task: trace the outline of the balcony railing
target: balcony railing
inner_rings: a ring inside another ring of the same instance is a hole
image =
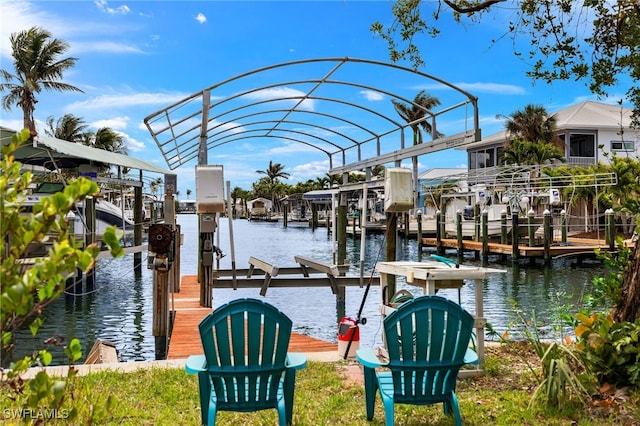
[[[571,156],[567,158],[567,164],[571,165],[580,166],[586,166],[593,165],[597,164],[597,161],[595,157],[581,157]]]

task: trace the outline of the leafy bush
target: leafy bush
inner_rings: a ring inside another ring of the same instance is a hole
[[[10,143],[2,146],[2,156],[0,160],[0,191],[3,195],[0,201],[0,234],[4,242],[0,245],[0,322],[2,326],[1,349],[3,367],[7,365],[14,343],[14,331],[28,326],[32,334],[36,336],[42,324],[41,315],[45,307],[65,292],[66,279],[78,269],[87,272],[93,267],[100,248],[95,244],[81,248],[69,231],[69,225],[65,218],[77,203],[98,192],[98,187],[94,182],[81,178],[69,183],[63,191],[44,198],[34,206],[32,214],[24,214],[22,210],[32,179],[31,172],[22,173],[20,162],[15,160],[14,152],[31,137],[27,129],[14,135]],[[32,380],[22,381],[21,374],[34,365],[50,365],[52,356],[45,348],[14,362],[6,373],[6,380],[0,381],[0,389],[9,394],[12,399],[26,401],[28,413],[43,410],[55,410],[62,406],[69,391],[65,380],[52,379],[43,371],[38,372]],[[111,249],[112,255],[117,256],[123,253],[115,228],[108,228],[104,234],[104,241]],[[82,349],[77,339],[72,339],[64,350],[71,364],[82,357]],[[50,246],[46,256],[29,259],[29,250],[36,244],[46,243]],[[68,380],[75,376],[75,369],[69,368]],[[64,414],[73,419],[74,410]]]
[[[620,386],[629,385],[640,387],[640,319],[634,323],[626,322],[615,322],[611,316],[600,313],[594,313],[589,316],[580,312],[576,317],[579,323],[575,330],[579,352],[585,366],[595,374],[601,384],[608,383]]]

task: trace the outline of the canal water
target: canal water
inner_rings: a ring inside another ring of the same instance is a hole
[[[65,345],[72,336],[80,340],[86,354],[97,338],[114,342],[122,361],[157,360],[155,339],[152,333],[152,271],[146,269],[146,252],[142,276],[136,277],[133,270],[133,254],[117,259],[104,259],[99,262],[95,290],[89,294],[63,297],[45,309],[45,323],[36,341],[26,330],[18,334],[16,354],[22,354],[41,346],[44,339],[54,336]],[[513,308],[514,304],[530,318],[534,313],[548,336],[552,336],[558,313],[573,305],[580,304],[584,295],[590,292],[593,277],[607,275],[607,268],[598,262],[586,262],[578,267],[572,259],[553,260],[552,266],[521,264],[491,262],[488,267],[503,269],[504,273],[491,274],[482,284],[485,316],[488,322],[499,334],[518,327]],[[313,231],[307,226],[290,226],[284,229],[281,223],[255,222],[239,219],[232,222],[236,268],[248,268],[248,259],[252,256],[279,267],[296,266],[294,256],[299,255],[332,264],[332,241],[325,227]],[[276,306],[291,318],[296,332],[336,343],[337,319],[335,297],[328,288],[268,289],[264,300]],[[363,314],[368,322],[360,328],[360,347],[374,347],[382,343],[379,307],[380,291],[374,284],[365,300]],[[178,219],[184,239],[181,254],[181,274],[194,276],[197,272],[197,215],[179,215]],[[376,261],[384,261],[384,235],[371,235],[366,238],[365,265],[365,284],[372,274],[377,278],[374,268]],[[470,312],[474,312],[475,282],[467,281],[461,290],[442,290],[438,293],[459,302]],[[258,289],[229,290],[214,290],[214,308],[230,300],[241,297],[261,298]],[[223,217],[220,222],[220,247],[227,254],[221,261],[221,269],[231,269],[229,221]],[[356,317],[366,288],[349,287],[346,292],[346,315]],[[348,274],[358,276],[360,261],[360,237],[347,241],[347,262],[352,265]],[[397,260],[419,260],[417,241],[398,238]],[[54,354],[54,363],[66,363],[62,348],[50,348]],[[421,291],[399,280],[396,289],[406,289],[417,295]],[[463,263],[480,265],[471,254]],[[429,254],[425,252],[421,255],[424,260]]]

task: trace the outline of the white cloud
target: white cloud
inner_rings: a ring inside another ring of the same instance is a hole
[[[314,161],[294,166],[290,173],[291,177],[290,180],[294,182],[303,182],[309,179],[314,179],[317,177],[324,176],[328,172],[329,168],[329,161],[327,158],[326,160]]]
[[[24,127],[23,120],[19,119],[9,119],[1,118],[0,116],[0,126],[13,130],[17,131],[22,129]],[[37,127],[40,128],[42,127]]]
[[[125,140],[125,144],[130,151],[135,152],[145,151],[146,147],[144,143],[139,141],[124,133],[120,132],[117,133],[121,134],[124,138]]]
[[[105,0],[97,0],[93,2],[98,8],[100,10],[109,14],[127,14],[130,12],[130,8],[126,5],[122,5],[115,8],[108,7],[108,2]]]
[[[65,108],[70,111],[79,110],[91,110],[109,108],[121,108],[133,106],[154,105],[163,105],[170,104],[183,99],[185,96],[184,94],[154,93],[135,93],[131,94],[126,94],[104,95],[98,96],[84,101],[74,102]]]
[[[91,124],[92,127],[99,128],[108,127],[112,129],[117,130],[126,129],[130,119],[127,115],[123,117],[116,117],[108,119],[99,120],[92,123]]]
[[[294,104],[300,101],[306,94],[305,92],[287,87],[274,87],[249,93],[243,96],[244,98],[256,100],[280,100],[289,102]],[[314,111],[314,101],[306,99],[301,103],[300,108],[311,111]]]
[[[120,43],[109,41],[91,41],[89,42],[73,42],[70,46],[71,53],[75,54],[83,52],[99,52],[122,53],[136,53],[134,54],[145,53],[137,47]]]
[[[483,93],[505,95],[523,95],[527,93],[523,87],[515,85],[489,82],[455,82],[451,84],[459,88],[474,94]],[[422,85],[414,89],[419,90],[425,90],[429,91],[444,90],[452,90],[450,87],[443,84],[436,84]]]
[[[288,142],[279,146],[271,148],[264,155],[269,156],[284,154],[311,153],[317,153],[321,152],[318,149],[303,143],[297,142]]]
[[[373,101],[380,101],[384,99],[384,96],[380,93],[375,91],[369,90],[363,90],[359,92],[364,96],[366,100]]]
[[[200,24],[204,24],[207,20],[206,16],[202,13],[198,13],[195,18]]]
[[[506,84],[494,83],[484,83],[480,82],[470,83],[461,82],[459,83],[454,83],[454,85],[462,89],[469,91],[473,93],[489,93],[507,95],[522,95],[526,94],[526,90],[519,86]]]

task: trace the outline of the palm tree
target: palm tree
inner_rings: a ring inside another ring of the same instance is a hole
[[[54,123],[54,116],[49,116],[46,122],[48,127],[44,131],[48,136],[71,142],[81,142],[85,139],[85,135],[88,125],[84,123],[83,119],[70,114],[66,114]]]
[[[86,145],[116,153],[127,154],[128,150],[125,144],[125,140],[123,135],[108,127],[102,127],[94,133],[90,132],[86,133],[83,142]]]
[[[428,94],[422,89],[416,96],[411,104],[407,105],[392,99],[391,101],[396,111],[400,117],[408,123],[413,132],[413,145],[423,144],[423,136],[420,127],[426,132],[431,134],[434,130],[429,122],[425,118],[433,108],[441,104],[439,99]],[[414,188],[417,188],[418,176],[418,158],[416,156],[412,158]],[[414,193],[414,205],[417,205],[417,189]]]
[[[505,124],[505,128],[509,136],[513,139],[518,138],[525,141],[536,143],[542,142],[549,143],[556,145],[560,142],[556,132],[556,119],[555,115],[549,115],[543,106],[528,104],[521,110],[517,110],[508,117]]]
[[[61,82],[64,71],[73,67],[78,59],[72,57],[60,59],[58,58],[69,49],[68,43],[60,39],[51,39],[51,34],[47,31],[37,26],[11,35],[10,40],[14,62],[14,74],[4,69],[0,70],[0,74],[5,83],[0,83],[0,90],[9,92],[1,98],[4,110],[10,111],[12,106],[16,105],[23,109],[24,123],[24,128],[30,130],[32,135],[37,134],[34,117],[35,106],[37,102],[36,95],[44,89],[63,92],[68,91],[82,92],[82,90],[74,86]]]
[[[281,178],[288,179],[290,176],[290,174],[283,171],[284,167],[282,164],[279,163],[273,164],[271,160],[267,169],[265,170],[257,170],[256,173],[268,175],[267,176],[272,184],[276,183]]]
[[[505,165],[543,165],[556,160],[561,162],[565,162],[564,152],[559,148],[551,143],[541,142],[536,143],[516,138],[505,145],[501,153],[500,164]]]
[[[428,94],[423,89],[415,97],[412,103],[408,105],[392,99],[391,101],[396,111],[400,117],[408,123],[413,132],[413,145],[415,145],[423,143],[423,136],[420,130],[421,127],[426,133],[431,133],[433,129],[430,123],[424,119],[433,108],[441,104],[439,99]]]
[[[191,196],[192,191],[191,189],[187,189],[186,192],[188,201],[190,198],[190,194]]]

